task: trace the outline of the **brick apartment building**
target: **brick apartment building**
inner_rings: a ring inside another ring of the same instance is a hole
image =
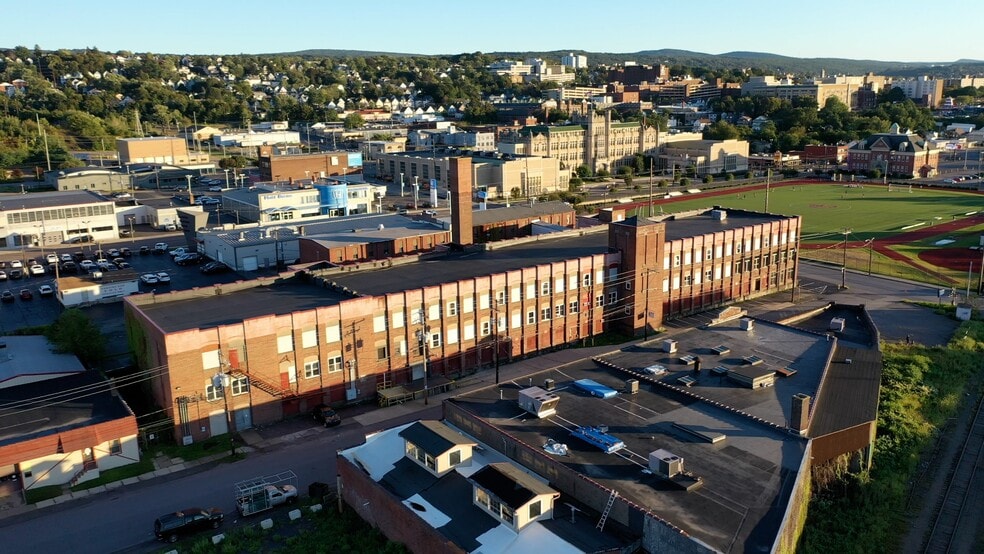
[[[633,218],[592,231],[577,230],[480,247],[472,246],[470,158],[453,158],[450,166],[453,197],[452,249],[418,258],[342,267],[206,289],[127,297],[125,307],[126,324],[140,367],[168,367],[153,386],[154,399],[174,417],[177,438],[196,441],[227,431],[223,402],[227,400],[235,430],[267,423],[304,411],[319,402],[339,403],[375,398],[378,389],[429,379],[432,387],[494,360],[525,356],[585,339],[613,328],[636,335],[659,326],[664,319],[788,288],[794,283],[800,218],[720,209],[645,220]],[[228,388],[214,387],[213,378],[223,373],[232,381]]]

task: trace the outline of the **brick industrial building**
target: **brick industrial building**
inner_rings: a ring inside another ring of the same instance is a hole
[[[800,218],[715,208],[649,220],[633,218],[612,225],[478,246],[473,244],[470,158],[452,158],[450,168],[452,188],[452,244],[439,253],[323,269],[269,279],[166,294],[130,296],[126,299],[125,320],[140,367],[168,367],[153,386],[154,398],[176,421],[175,435],[195,441],[226,431],[224,403],[227,399],[235,429],[278,420],[323,401],[338,403],[376,397],[377,390],[402,386],[435,386],[493,360],[527,355],[579,341],[611,329],[639,335],[673,317],[788,288],[794,283]],[[216,388],[212,379],[220,373],[232,381],[227,388]]]
[[[260,170],[260,181],[288,181],[307,180],[362,172],[362,155],[358,153],[340,151],[330,152],[303,153],[297,147],[285,148],[269,145],[259,146],[258,166]]]

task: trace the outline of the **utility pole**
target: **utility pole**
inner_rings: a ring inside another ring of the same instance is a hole
[[[499,326],[498,309],[496,304],[492,304],[491,313],[493,319],[492,323],[493,337],[493,356],[495,371],[495,382],[498,386],[500,379],[499,344]]]
[[[771,176],[771,168],[767,168],[766,182],[765,205],[764,210],[767,214],[769,211],[769,199]]]
[[[874,239],[873,237],[866,241],[868,246],[869,251],[868,270],[867,274],[870,276],[872,273],[873,246]]]
[[[429,405],[428,368],[427,369],[428,355],[428,347],[427,343],[429,330],[427,326],[422,323],[422,327],[416,333],[418,341],[418,346],[422,348],[423,358],[422,364],[423,366],[424,392],[424,404]]]
[[[841,289],[846,289],[846,278],[847,256],[848,237],[852,230],[848,228],[843,231],[844,236],[843,253],[842,274],[842,278]]]
[[[357,325],[363,320],[351,322],[351,330],[344,334],[351,337],[352,355],[351,360],[346,361],[346,366],[348,370],[348,377],[351,389],[354,395],[357,395],[357,389],[356,384],[358,373],[358,350],[360,341],[358,337],[358,331],[362,328]]]
[[[653,194],[653,166],[652,161],[650,161],[649,182],[649,217],[653,217],[654,213],[653,203],[654,199]]]

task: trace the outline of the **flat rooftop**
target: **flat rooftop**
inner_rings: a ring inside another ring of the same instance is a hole
[[[473,210],[472,221],[473,226],[490,224],[537,217],[574,211],[573,207],[564,202],[557,201],[535,203],[531,206],[524,204],[517,204],[507,207],[484,210]]]
[[[99,203],[110,203],[114,201],[97,193],[88,191],[50,191],[25,194],[0,194],[0,210],[35,209]]]
[[[313,286],[293,278],[283,280],[271,285],[261,284],[231,293],[216,294],[213,288],[192,289],[185,291],[174,291],[154,296],[143,295],[133,303],[166,333],[198,328],[203,329],[240,322],[247,319],[269,315],[280,315],[336,304],[350,296],[327,289]]]
[[[0,341],[4,346],[0,350],[0,386],[4,386],[5,382],[20,376],[31,376],[31,378],[41,378],[62,374],[82,372],[86,369],[75,355],[55,352],[55,347],[42,335],[26,335],[24,336],[5,336]]]
[[[661,351],[662,339],[629,348],[602,358],[622,369],[587,360],[537,373],[503,385],[502,399],[494,386],[447,400],[492,424],[538,451],[550,439],[568,445],[568,456],[549,456],[572,469],[619,492],[621,496],[645,508],[713,548],[725,552],[770,552],[804,458],[807,441],[786,431],[793,393],[815,394],[831,343],[824,336],[757,321],[753,332],[740,330],[736,320],[734,326],[691,330],[674,336],[679,348],[673,355]],[[775,386],[753,390],[709,371],[716,366],[739,367],[750,354],[766,360],[756,368],[793,367],[798,371],[792,377],[778,377]],[[684,469],[701,478],[703,486],[687,493],[648,472],[648,454],[660,448],[684,459]],[[540,420],[518,408],[518,391],[529,386],[543,386],[548,378],[554,381],[553,393],[559,396],[557,414]],[[627,448],[610,455],[570,435],[576,426],[607,426],[608,432],[624,442]],[[608,400],[589,396],[572,386],[578,379],[590,379],[620,392]],[[703,363],[699,376],[679,357],[699,354]],[[669,370],[661,376],[646,375],[641,368],[659,363]],[[626,379],[637,379],[640,385],[638,393],[626,394]],[[726,438],[715,443],[699,438],[698,434],[721,434]],[[688,388],[676,382],[681,376],[693,376],[697,382]],[[719,356],[712,350],[723,344],[730,352]]]
[[[452,542],[468,552],[533,552],[565,554],[583,552],[606,552],[617,551],[625,546],[618,538],[594,529],[594,523],[586,526],[584,514],[577,514],[577,522],[571,521],[569,508],[563,503],[574,500],[562,496],[554,501],[554,518],[532,523],[517,533],[474,505],[471,477],[477,472],[492,463],[516,464],[486,444],[475,449],[470,463],[460,466],[441,477],[436,477],[405,457],[404,442],[398,433],[413,424],[409,423],[368,436],[364,444],[344,450],[339,453],[366,471],[370,477],[395,496],[415,514]],[[471,442],[480,443],[448,424],[449,429]],[[530,477],[543,483],[543,477]]]
[[[60,432],[132,416],[130,409],[115,392],[110,390],[110,384],[98,371],[85,371],[66,376],[0,389],[0,406],[16,406],[12,408],[0,408],[0,447],[18,442],[56,434]],[[67,394],[72,401],[38,401],[39,398],[65,398]],[[74,392],[83,389],[94,391],[90,394],[79,395]]]
[[[640,226],[648,221],[666,221],[666,240],[671,241],[704,234],[730,230],[746,226],[779,221],[787,218],[787,216],[724,208],[716,206],[697,212],[689,212],[677,214],[670,214],[646,219],[640,218]],[[720,220],[711,216],[711,210],[723,210],[727,215],[726,219]]]
[[[608,252],[608,234],[604,232],[595,232],[582,235],[548,238],[513,246],[470,252],[450,252],[445,255],[428,256],[420,261],[382,269],[333,275],[325,278],[362,295],[377,295],[435,285],[473,277],[487,275]]]

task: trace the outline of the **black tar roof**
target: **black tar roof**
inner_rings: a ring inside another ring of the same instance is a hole
[[[558,201],[535,203],[531,206],[527,205],[514,205],[507,207],[484,210],[473,210],[472,215],[472,225],[486,225],[495,223],[562,213],[574,211],[573,207],[564,202]]]
[[[532,448],[539,449],[550,439],[568,445],[570,455],[555,460],[598,482],[718,550],[726,552],[770,551],[803,460],[807,442],[784,429],[791,407],[790,397],[797,391],[815,392],[830,345],[824,337],[758,322],[754,334],[739,329],[737,323],[723,329],[696,330],[674,336],[681,350],[672,355],[660,351],[661,339],[604,358],[631,372],[604,366],[589,360],[542,372],[505,386],[503,400],[494,386],[447,400],[473,413]],[[777,386],[751,390],[708,371],[715,365],[737,366],[752,352],[766,360],[765,365],[793,362],[798,374],[777,382]],[[692,492],[676,490],[655,476],[643,473],[649,453],[662,448],[684,459],[684,468],[702,479],[704,487]],[[523,412],[517,404],[518,390],[553,378],[559,399],[557,415],[542,420]],[[607,425],[610,434],[625,442],[627,448],[612,456],[570,435],[573,427]],[[579,392],[572,385],[574,380],[588,378],[622,392],[628,378],[639,380],[640,392],[602,400]],[[701,375],[694,375],[691,367],[678,359],[684,354],[699,354],[705,362]],[[711,444],[676,426],[693,431],[726,435],[725,441]],[[642,368],[655,363],[664,364],[670,372],[655,378],[641,373]],[[684,375],[695,376],[698,383],[687,389],[675,385],[676,379]],[[724,343],[733,351],[721,357],[711,353],[712,348]]]
[[[356,272],[328,277],[328,279],[359,294],[368,295],[377,295],[435,285],[458,280],[508,271],[552,262],[604,253],[608,252],[608,233],[596,232],[572,237],[549,238],[520,245],[476,252],[452,252],[445,255],[429,256],[417,262],[379,270]]]
[[[97,371],[86,371],[76,374],[0,389],[0,446],[37,438],[91,425],[120,419],[133,414],[120,397],[111,391],[109,382]],[[78,390],[88,390],[86,394],[78,394]],[[48,401],[36,400],[47,397]]]
[[[476,444],[468,440],[460,434],[452,432],[447,426],[431,420],[423,420],[416,423],[398,433],[401,437],[416,445],[432,456],[437,456],[446,452],[456,445]]]
[[[641,219],[639,224],[643,224],[647,221],[666,221],[666,241],[675,240],[710,233],[730,230],[753,225],[778,221],[786,218],[788,216],[769,214],[715,206],[712,210],[724,210],[728,216],[721,221],[711,216],[712,209],[653,217],[647,220]]]
[[[340,293],[301,282],[295,279],[284,279],[273,285],[260,285],[233,293],[217,294],[214,288],[195,289],[159,295],[153,300],[145,295],[139,298],[135,297],[134,302],[144,313],[166,333],[198,328],[206,328],[235,323],[255,317],[286,314],[296,311],[310,310],[322,306],[333,305],[349,297]]]

